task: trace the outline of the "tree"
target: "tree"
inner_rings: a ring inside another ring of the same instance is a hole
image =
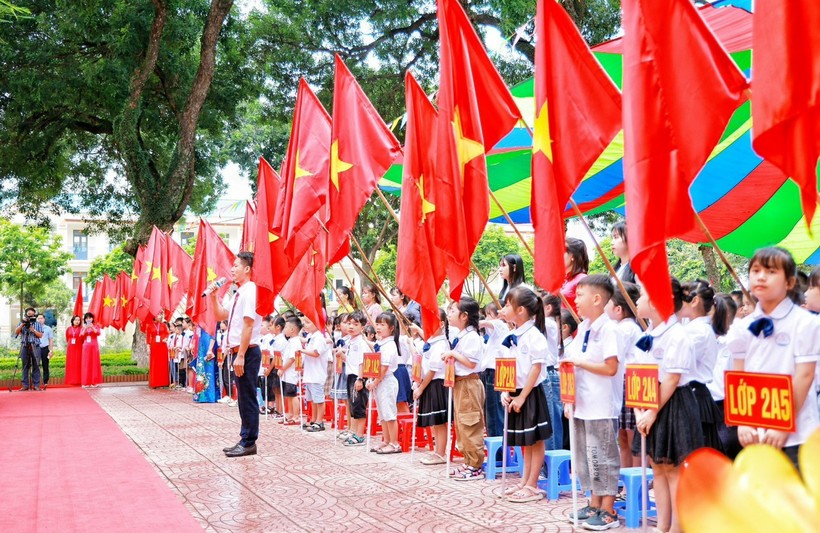
[[[11,299],[19,297],[21,310],[25,307],[23,299],[26,291],[35,298],[42,295],[49,284],[68,271],[67,264],[72,257],[70,253],[62,251],[62,244],[60,235],[52,235],[48,229],[37,227],[23,227],[0,218],[0,272],[4,272],[0,279],[0,293]]]
[[[202,213],[221,189],[216,168],[225,162],[218,148],[223,136],[236,123],[238,103],[255,97],[261,81],[247,59],[251,55],[246,20],[230,16],[232,0],[163,0],[79,2],[35,0],[27,3],[33,18],[16,20],[5,32],[9,45],[0,48],[0,177],[12,183],[0,199],[29,217],[36,219],[44,206],[49,210],[83,211],[109,234],[130,238],[125,250],[133,255],[139,242],[146,242],[153,225],[168,231],[187,209]]]
[[[385,288],[389,289],[395,286],[397,258],[397,249],[395,245],[390,244],[378,254],[373,265],[376,275]]]
[[[68,287],[59,279],[55,279],[46,285],[37,297],[33,298],[32,304],[42,312],[46,309],[53,309],[55,317],[68,315],[73,309],[74,300],[76,295],[73,290]]]
[[[86,278],[85,283],[92,285],[103,278],[104,274],[108,274],[110,278],[115,279],[122,270],[130,274],[133,268],[134,258],[126,252],[122,246],[118,246],[108,254],[96,257],[91,264]]]
[[[497,279],[500,260],[507,254],[517,254],[521,256],[524,262],[525,270],[525,279],[531,283],[533,278],[533,265],[532,258],[516,236],[509,236],[500,225],[491,224],[487,227],[471,259],[481,274],[489,284],[498,283]],[[477,276],[473,273],[464,284],[464,295],[475,298],[479,303],[484,304],[491,300],[483,284]]]

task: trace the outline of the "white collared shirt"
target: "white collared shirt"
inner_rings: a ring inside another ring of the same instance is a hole
[[[488,338],[487,342],[485,343],[483,356],[481,361],[480,370],[491,369],[495,370],[495,362],[498,357],[504,357],[506,350],[502,345],[503,340],[509,335],[510,331],[507,323],[499,319],[493,319],[488,321],[492,324],[492,328],[488,328],[487,332]]]
[[[516,389],[522,389],[525,385],[533,365],[541,363],[541,367],[539,375],[536,381],[536,387],[547,377],[547,362],[549,355],[548,341],[544,335],[535,327],[534,320],[530,320],[512,332],[517,338],[516,344],[512,344],[508,350],[509,356],[516,358]]]
[[[614,419],[619,417],[623,401],[624,365],[619,348],[617,324],[604,313],[594,321],[587,319],[579,323],[576,340],[565,350],[567,354],[592,363],[602,363],[612,357],[618,358],[618,368],[614,376],[600,375],[576,366],[575,371],[576,393],[575,417],[584,420],[593,420]],[[588,330],[590,334],[584,351],[584,339]]]
[[[654,337],[652,349],[648,352],[635,348],[636,363],[645,364],[657,364],[659,368],[659,381],[663,382],[668,374],[680,374],[678,387],[684,386],[693,380],[693,373],[695,365],[695,356],[693,348],[685,329],[674,314],[668,320],[651,329],[648,333]]]
[[[453,350],[477,365],[473,369],[461,364],[457,359],[455,362],[455,375],[461,377],[476,373],[481,371],[480,364],[484,347],[483,340],[472,326],[469,326],[457,334],[456,338],[460,340]]]
[[[389,337],[387,338],[378,340],[380,359],[382,367],[387,367],[388,373],[392,373],[397,370],[399,362],[398,348],[393,337]]]
[[[794,376],[797,363],[820,362],[820,317],[796,305],[786,297],[768,317],[772,319],[774,324],[774,333],[767,338],[762,335],[755,337],[748,329],[750,324],[759,318],[766,316],[759,304],[751,314],[733,324],[727,336],[727,344],[734,359],[741,359],[745,361],[744,368],[746,372],[785,374]],[[820,424],[817,401],[811,395],[815,387],[810,387],[810,392],[796,419],[796,432],[790,435],[785,446],[791,446],[802,444]]]
[[[618,337],[618,352],[624,365],[635,363],[635,344],[642,335],[642,331],[634,318],[624,318],[618,322],[616,326]]]
[[[304,364],[304,373],[303,382],[313,384],[324,384],[327,377],[327,364],[329,357],[330,348],[327,344],[324,334],[320,331],[316,331],[309,335],[305,351],[316,351],[320,354],[317,358],[305,354],[303,358]]]
[[[432,379],[444,379],[445,375],[445,367],[442,355],[451,348],[448,340],[443,334],[429,339],[428,343],[431,349],[422,353],[422,380],[430,370],[435,373]]]
[[[283,365],[287,365],[289,361],[294,360],[290,367],[285,370],[282,377],[282,382],[293,384],[297,384],[299,380],[299,374],[296,370],[295,358],[296,352],[302,350],[302,345],[300,336],[296,336],[287,340],[287,344],[283,353]]]
[[[359,335],[356,337],[351,339],[347,342],[346,359],[346,370],[348,375],[353,375],[357,376],[364,359],[364,354],[367,349],[363,335]]]
[[[707,385],[713,378],[713,371],[717,357],[717,353],[719,348],[716,336],[712,328],[710,318],[706,316],[702,316],[689,321],[684,327],[692,344],[695,355],[695,367],[693,373],[693,380]]]
[[[261,336],[261,327],[262,317],[256,313],[256,284],[250,281],[246,281],[239,289],[227,308],[229,315],[229,320],[227,336],[227,346],[232,348],[240,345],[241,337],[244,324],[244,318],[252,318],[254,321],[252,329],[251,338],[249,344],[259,344]]]

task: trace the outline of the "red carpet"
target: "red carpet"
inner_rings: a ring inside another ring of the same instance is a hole
[[[203,530],[182,502],[114,422],[83,389],[67,388],[38,392],[0,392],[0,488],[0,532],[58,531],[62,532],[103,531],[157,533],[163,531],[186,532]]]

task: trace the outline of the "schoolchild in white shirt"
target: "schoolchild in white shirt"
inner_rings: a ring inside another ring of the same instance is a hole
[[[303,328],[308,334],[307,344],[302,351],[304,358],[304,376],[303,380],[305,384],[307,400],[312,403],[312,420],[302,428],[309,432],[325,431],[324,423],[325,403],[324,386],[327,376],[327,362],[329,358],[330,348],[323,332],[318,330],[315,324],[306,317],[303,317]]]
[[[286,425],[298,425],[302,422],[295,419],[300,411],[298,393],[297,389],[299,378],[295,363],[296,353],[302,350],[301,334],[302,326],[301,320],[294,316],[287,319],[284,331],[287,340],[287,344],[283,354],[283,368],[278,371],[279,376],[282,382],[283,393],[289,408],[289,413],[286,413],[285,418],[279,422]]]
[[[620,456],[617,444],[618,421],[623,401],[623,363],[619,349],[617,324],[606,315],[605,308],[615,291],[608,276],[599,274],[585,277],[577,285],[575,302],[579,315],[584,318],[578,329],[576,341],[567,349],[564,360],[575,366],[576,400],[575,406],[565,405],[565,415],[569,418],[572,413],[575,419],[575,463],[583,491],[590,490],[592,495],[588,505],[576,511],[580,523],[585,529],[602,530],[620,526],[614,504],[617,495],[620,469]]]
[[[355,311],[348,316],[348,331],[350,335],[350,339],[342,353],[337,354],[345,363],[345,369],[347,373],[348,412],[352,422],[350,426],[351,431],[344,442],[346,446],[361,446],[366,444],[365,430],[368,400],[368,392],[364,385],[364,380],[360,378],[365,352],[370,350],[363,336],[363,332],[368,320],[362,311]]]
[[[487,435],[489,437],[501,436],[503,432],[504,409],[501,403],[501,393],[495,391],[495,362],[497,357],[502,356],[507,351],[501,344],[509,333],[509,328],[506,322],[499,317],[498,309],[493,302],[485,306],[485,319],[479,322],[479,328],[485,330],[485,343],[484,352],[481,362],[481,377],[485,390],[485,403],[484,407]]]
[[[743,447],[759,442],[782,449],[798,469],[798,449],[820,425],[817,402],[811,397],[817,363],[820,358],[820,318],[795,303],[796,264],[790,253],[782,248],[770,247],[756,251],[749,265],[749,281],[751,293],[759,302],[750,315],[735,323],[728,333],[727,342],[734,361],[734,369],[740,371],[791,375],[793,379],[794,407],[796,427],[793,433],[768,429],[761,441],[756,428],[741,426],[737,430],[740,443]]]
[[[419,400],[418,427],[430,427],[433,433],[434,441],[434,451],[430,456],[423,458],[420,462],[425,465],[446,464],[446,444],[447,438],[448,406],[447,402],[448,394],[443,384],[445,373],[444,361],[441,356],[450,349],[446,311],[440,308],[440,327],[422,347],[422,374],[423,378],[413,393],[414,399]]]
[[[391,313],[382,313],[377,318],[375,322],[377,342],[373,349],[380,354],[380,377],[370,379],[367,384],[367,388],[375,397],[377,408],[383,431],[383,440],[381,444],[377,444],[370,450],[380,454],[388,454],[401,453],[402,449],[398,442],[398,430],[396,401],[399,388],[398,382],[394,375],[399,365],[399,355],[398,348],[399,336],[398,319]]]
[[[268,406],[268,413],[273,415],[278,420],[284,418],[285,408],[281,383],[277,369],[273,369],[273,361],[277,353],[282,357],[287,347],[288,340],[284,333],[286,322],[284,317],[280,315],[272,319],[270,328],[273,336],[270,347],[271,355],[271,371],[268,377],[269,386],[273,391],[273,397],[275,401],[275,407]]]

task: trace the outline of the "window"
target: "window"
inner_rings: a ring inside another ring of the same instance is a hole
[[[88,238],[82,230],[73,230],[73,250],[75,259],[82,260],[88,260]]]
[[[230,234],[228,233],[218,233],[219,236],[223,241],[227,247],[230,247]]]
[[[73,282],[72,286],[75,297],[81,283],[83,283],[83,301],[88,302],[90,298],[90,290],[87,284],[82,282],[87,277],[87,272],[73,272]]]

